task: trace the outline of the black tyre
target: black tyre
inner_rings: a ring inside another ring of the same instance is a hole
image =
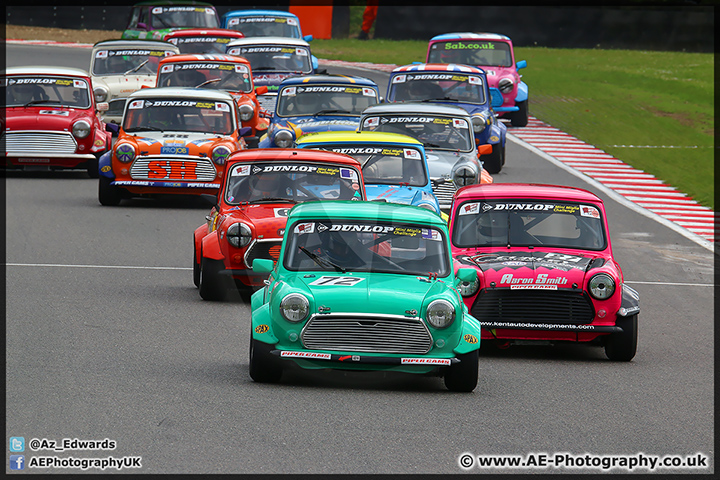
[[[492,153],[482,158],[483,162],[483,167],[488,173],[493,174],[499,173],[501,171],[504,160],[504,147],[499,143],[494,145],[493,144]]]
[[[99,178],[99,163],[98,156],[97,156],[93,159],[88,161],[86,166],[87,170],[88,176],[95,179]]]
[[[200,295],[204,300],[215,301],[220,301],[224,299],[226,294],[226,287],[225,283],[219,273],[224,269],[224,265],[222,261],[205,258],[202,258],[201,262],[199,284],[198,286]]]
[[[617,361],[629,361],[633,359],[636,353],[637,346],[638,326],[638,315],[634,315],[629,317],[620,317],[616,324],[623,329],[623,333],[614,333],[606,337],[604,346],[606,355],[610,360]]]
[[[515,112],[512,112],[510,120],[513,127],[523,127],[527,126],[528,122],[528,100],[517,103],[519,110]]]
[[[199,288],[200,282],[200,276],[201,266],[197,259],[197,248],[195,243],[195,239],[193,236],[193,243],[194,247],[193,252],[193,261],[192,259],[193,267],[193,281],[195,286]]]
[[[99,177],[99,186],[98,197],[101,204],[105,206],[115,206],[119,205],[122,199],[122,195],[119,188],[111,185],[111,180],[105,177]]]
[[[476,350],[465,354],[457,355],[461,362],[448,367],[444,375],[444,382],[448,390],[456,392],[472,392],[477,385],[478,380],[479,352]]]
[[[273,346],[253,339],[251,334],[250,342],[249,363],[249,374],[253,381],[260,383],[276,383],[281,379],[282,373],[282,369],[279,359],[274,358],[270,352]]]

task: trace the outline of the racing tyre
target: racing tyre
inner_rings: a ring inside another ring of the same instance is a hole
[[[225,298],[226,288],[220,273],[224,268],[224,264],[222,261],[205,258],[202,258],[201,263],[199,279],[199,291],[200,295],[204,300],[215,301],[220,301]]]
[[[491,174],[495,174],[501,171],[504,160],[504,147],[499,143],[494,145],[493,146],[491,154],[483,158],[483,167],[487,172]]]
[[[193,254],[193,281],[195,286],[199,288],[200,282],[200,276],[201,266],[197,259],[197,247],[195,243],[195,239],[193,236],[193,243],[194,247]]]
[[[87,172],[89,177],[95,179],[99,178],[99,156],[97,156],[93,159],[88,161],[87,164]]]
[[[513,127],[523,127],[527,126],[528,122],[528,100],[526,100],[521,102],[517,103],[519,110],[515,112],[512,112],[510,120]]]
[[[617,361],[630,361],[636,355],[638,328],[638,315],[633,315],[629,317],[620,317],[616,324],[623,329],[623,333],[615,333],[607,336],[604,345],[606,355],[610,360]]]
[[[472,392],[478,384],[479,351],[475,350],[465,354],[457,355],[460,362],[447,368],[444,377],[445,386],[451,391],[458,392]]]
[[[279,381],[282,375],[282,368],[279,364],[279,360],[273,357],[271,353],[272,346],[263,342],[253,339],[251,333],[250,343],[249,366],[249,374],[253,381],[260,383],[275,383]]]
[[[98,194],[100,205],[109,206],[116,206],[120,204],[122,197],[120,189],[118,187],[111,185],[111,179],[104,177],[99,177],[99,189]]]

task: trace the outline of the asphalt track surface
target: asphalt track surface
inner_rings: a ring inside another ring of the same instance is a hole
[[[510,141],[507,148],[507,163],[495,182],[529,182],[574,185],[593,191],[606,201],[614,252],[628,283],[641,294],[639,349],[632,363],[608,362],[601,348],[580,346],[521,346],[481,355],[479,386],[471,395],[447,392],[439,378],[397,374],[291,370],[278,385],[255,384],[248,376],[249,304],[237,296],[224,303],[202,301],[191,280],[192,230],[202,223],[210,207],[200,199],[157,201],[136,199],[112,208],[97,203],[97,182],[82,172],[9,172],[6,181],[6,436],[30,439],[110,439],[118,443],[113,451],[24,451],[26,464],[40,455],[67,459],[141,456],[142,469],[126,469],[123,473],[444,474],[481,473],[603,473],[602,468],[460,468],[462,454],[527,457],[531,454],[591,456],[706,456],[707,468],[634,468],[631,473],[714,473],[714,381],[713,252],[650,216],[636,212],[602,189],[554,163],[521,142]],[[42,64],[88,68],[89,49],[7,45],[7,66]],[[330,66],[330,73],[358,73],[376,80],[384,92],[388,75],[384,72]],[[80,473],[66,468],[25,468],[35,473]]]

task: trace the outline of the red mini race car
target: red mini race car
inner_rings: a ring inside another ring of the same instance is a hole
[[[217,197],[217,203],[206,218],[208,222],[195,229],[194,236],[193,280],[204,300],[222,300],[230,287],[234,285],[243,293],[262,285],[267,276],[252,272],[252,261],[257,258],[278,260],[288,212],[297,203],[319,200],[366,200],[360,161],[348,155],[310,149],[256,149],[235,153],[227,161],[225,178]]]
[[[232,55],[218,54],[208,54],[184,55],[183,54],[165,58],[159,62],[156,87],[195,87],[225,91],[231,94],[237,102],[242,125],[252,129],[252,136],[244,138],[251,148],[257,146],[258,138],[268,130],[269,122],[263,117],[268,117],[273,114],[264,110],[258,102],[257,95],[261,95],[267,92],[267,86],[254,88],[250,63],[244,58]]]
[[[224,54],[228,43],[236,39],[246,36],[237,30],[223,29],[212,29],[188,28],[186,29],[174,30],[169,32],[164,36],[163,40],[177,46],[182,54]]]
[[[482,323],[482,343],[504,347],[510,344],[535,343],[580,342],[604,346],[607,357],[613,360],[628,361],[635,357],[638,331],[639,297],[636,291],[624,283],[622,271],[613,256],[603,201],[591,192],[573,187],[529,184],[492,184],[463,187],[456,192],[451,211],[450,228],[453,257],[460,266],[474,266],[477,271],[477,281],[464,283],[458,288],[471,314]]]
[[[96,103],[90,77],[86,71],[74,68],[37,66],[33,67],[8,67],[1,79],[5,94],[5,105],[4,114],[0,120],[0,142],[4,145],[5,159],[0,166],[9,169],[85,169],[91,178],[98,178],[98,158],[111,147],[111,128],[100,119],[99,112],[108,110],[108,103]]]

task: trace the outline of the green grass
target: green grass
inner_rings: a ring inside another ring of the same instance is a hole
[[[521,72],[530,90],[530,114],[543,121],[603,150],[630,165],[646,172],[688,194],[701,204],[714,209],[714,54],[588,49],[556,49],[537,47],[516,48],[516,60],[527,59],[528,67]],[[359,30],[358,7],[351,7],[350,39],[312,41],[313,54],[320,58],[360,62],[403,65],[415,61],[424,61],[427,45],[425,41],[358,40],[354,38]]]

